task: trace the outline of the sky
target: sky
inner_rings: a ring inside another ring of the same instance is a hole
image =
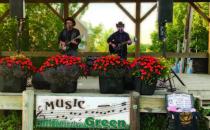
[[[135,36],[135,33],[134,24],[120,8],[115,4],[109,4],[105,3],[101,4],[97,3],[98,4],[89,4],[88,8],[85,13],[82,17],[81,19],[82,21],[90,23],[95,26],[99,24],[101,24],[106,28],[104,29],[108,29],[113,28],[111,29],[116,30],[116,26],[115,26],[118,21],[122,21],[125,25],[125,31],[129,33],[130,35]],[[147,17],[141,25],[141,43],[144,43],[151,44],[151,40],[150,35],[155,29],[155,23],[157,20],[157,10],[158,9],[154,10],[151,15]],[[130,12],[132,16],[135,16],[135,4],[133,3],[123,3],[122,5]],[[141,5],[141,16],[142,16],[156,3],[145,3]]]

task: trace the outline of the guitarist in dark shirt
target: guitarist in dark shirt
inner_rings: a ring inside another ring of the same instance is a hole
[[[107,42],[109,45],[109,52],[112,54],[117,54],[123,59],[127,59],[127,43],[129,46],[132,42],[129,36],[129,34],[124,31],[124,24],[122,22],[118,22],[116,25],[117,29],[117,31],[112,34],[107,40]]]
[[[77,56],[78,51],[77,53],[78,46],[81,41],[80,37],[79,39],[80,34],[79,30],[73,27],[77,24],[73,18],[69,17],[70,18],[65,19],[65,28],[61,31],[58,39],[59,43],[59,46],[62,52],[63,53],[67,55],[76,56]]]

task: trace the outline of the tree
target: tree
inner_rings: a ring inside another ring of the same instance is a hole
[[[167,37],[166,41],[167,47],[167,51],[171,51],[175,52],[177,43],[177,41],[183,42],[184,29],[185,21],[186,21],[187,5],[186,3],[176,3],[174,6],[174,10],[173,23],[169,24],[167,24],[166,28],[166,37]],[[208,25],[206,21],[197,13],[194,13],[193,16],[193,22],[191,34],[191,43],[190,47],[194,50],[196,49],[196,45],[200,52],[201,51],[205,51],[207,50],[208,42]],[[161,48],[162,44],[158,39],[158,31],[154,31],[151,35],[152,43],[151,50],[155,51],[156,52],[161,52]],[[201,3],[200,6],[201,6],[203,11],[208,14],[208,3]]]
[[[89,23],[88,27],[87,27],[89,31],[89,35],[87,43],[87,47],[88,47],[87,51],[96,52],[108,52],[108,48],[107,39],[109,36],[113,31],[112,29],[106,30],[104,28],[102,24],[100,24],[94,27],[90,24]]]
[[[58,48],[58,36],[63,27],[63,23],[45,4],[31,3],[27,3],[26,6],[26,13],[25,28],[23,34],[24,37],[20,40],[21,42],[21,48],[23,51],[34,50],[57,50]],[[17,40],[16,36],[17,28],[17,23],[16,19],[13,19],[9,17],[7,17],[4,21],[0,23],[0,49],[3,50],[16,50],[15,44]],[[80,4],[71,4],[69,10],[70,8],[69,13],[71,14],[76,11],[75,10],[79,8]],[[8,10],[8,5],[1,5],[0,8],[0,14],[4,12],[7,8]],[[57,11],[62,5],[60,4],[52,4],[52,5]],[[84,12],[80,15],[84,14]]]

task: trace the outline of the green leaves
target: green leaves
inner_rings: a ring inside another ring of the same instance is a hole
[[[177,41],[183,42],[184,32],[184,28],[186,20],[187,14],[187,8],[188,4],[186,3],[175,3],[174,6],[173,23],[167,24],[167,30],[166,37],[167,37],[166,41],[167,47],[167,51],[170,51],[175,52],[176,50]],[[193,21],[191,33],[191,43],[190,47],[192,48],[192,51],[197,50],[202,52],[207,50],[208,42],[208,24],[194,9],[193,16]],[[158,40],[158,31],[156,31],[151,34],[152,43],[151,49],[156,52],[161,52],[162,43]],[[202,11],[208,15],[208,3],[198,3]]]

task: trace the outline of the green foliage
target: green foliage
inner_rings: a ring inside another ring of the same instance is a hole
[[[2,111],[1,115],[0,116],[0,130],[21,130],[21,123],[22,121],[21,116],[22,118],[21,113],[22,115],[21,111]]]
[[[89,24],[87,28],[88,28],[89,32],[89,36],[87,42],[87,51],[94,52],[100,52],[98,51],[104,52],[108,52],[108,48],[107,39],[112,33],[114,31],[110,29],[108,30],[104,30],[104,28],[102,24],[100,24],[94,27],[90,24]]]
[[[17,24],[17,20],[9,17],[6,17],[3,22],[0,23],[0,50],[6,50],[4,51],[12,50],[16,50],[16,41],[19,41],[21,45],[21,50],[26,51],[32,50],[35,51],[56,50],[57,52],[58,48],[58,36],[60,32],[63,28],[63,24],[62,20],[53,13],[45,4],[31,3],[27,3],[26,6],[26,16],[23,33],[22,38],[21,36],[18,40],[16,34],[18,28]],[[78,4],[71,4],[69,10],[70,15],[78,9],[80,5]],[[51,6],[55,8],[55,10],[61,14],[62,15],[63,13],[61,4],[52,4]],[[4,14],[3,13],[8,7],[9,6],[5,4],[1,4],[0,7],[0,14]],[[83,11],[80,16],[85,13]]]
[[[205,116],[207,116],[209,111],[208,110],[204,110],[201,106],[200,108],[199,101],[200,100],[196,99],[195,100],[194,106],[197,111],[198,113],[199,111],[200,118],[198,124],[199,130],[209,130],[207,125],[205,123],[205,119],[206,121]]]
[[[151,114],[145,113],[147,114],[141,114],[140,117],[140,122],[141,130],[162,130],[166,129],[167,118],[166,114]]]
[[[176,49],[177,41],[183,42],[184,32],[184,26],[186,21],[187,13],[187,8],[188,4],[186,3],[177,3],[175,4],[174,5],[174,10],[173,23],[171,24],[167,24],[166,28],[167,28],[166,34],[167,40],[166,38],[167,47],[167,51],[173,51],[173,53]],[[207,50],[208,42],[208,23],[195,11],[194,10],[193,17],[193,21],[191,33],[191,43],[190,47],[194,50],[196,49],[199,51],[205,51]],[[153,50],[155,52],[161,52],[162,44],[158,39],[158,31],[154,31],[151,35],[152,43],[151,50]],[[208,3],[200,3],[200,6],[203,11],[208,15]]]
[[[150,48],[151,45],[149,44],[140,44],[140,52],[147,52]],[[131,44],[133,45],[129,45],[128,48],[128,52],[135,52],[135,44]]]

